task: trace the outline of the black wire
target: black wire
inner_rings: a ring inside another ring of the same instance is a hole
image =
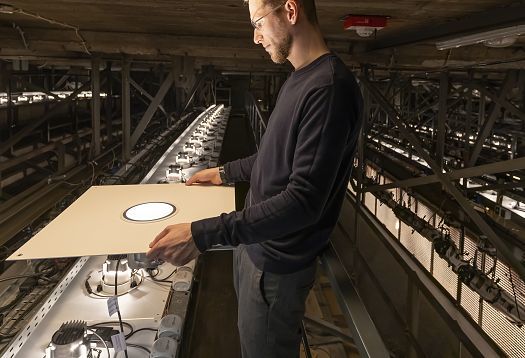
[[[118,325],[121,323],[118,321],[108,321],[104,322],[101,322],[88,326],[88,328],[95,328],[101,326],[107,325],[111,326],[114,325]],[[125,321],[122,321],[122,324],[131,330],[130,331],[128,334],[128,335],[132,335],[134,331],[134,330],[133,326],[129,323]]]
[[[156,282],[170,282],[172,281],[168,280],[177,270],[178,269],[174,269],[167,277],[163,278],[161,278],[157,279],[156,276],[160,273],[158,272],[157,274],[153,275],[152,276],[150,272],[150,275],[151,279]]]
[[[136,333],[142,331],[150,331],[157,332],[157,329],[153,328],[143,328],[139,329],[130,333],[124,337],[127,339],[131,337]]]
[[[39,273],[45,270],[46,269],[42,270],[41,267],[41,266],[49,262],[46,260],[42,260],[38,262],[37,262],[35,266],[35,272]],[[50,266],[49,268],[51,268]]]
[[[118,289],[117,285],[118,281],[118,271],[120,263],[120,259],[118,259],[116,267],[115,276],[115,297],[118,297]],[[119,322],[120,327],[120,331],[124,336],[124,332],[122,319],[120,309],[117,303],[117,311]],[[126,358],[128,358],[128,354],[127,349],[124,350]]]
[[[149,354],[152,352],[147,348],[143,346],[135,344],[127,344],[127,346],[140,349],[145,351]]]
[[[513,279],[512,275],[512,271],[510,267],[508,268],[509,274],[509,278],[512,288],[517,314],[519,320],[523,320],[522,319],[520,315],[520,306],[518,302]],[[520,322],[519,322],[520,324],[522,323]]]
[[[47,297],[47,294],[42,294],[41,296],[30,304],[28,308],[15,319],[9,321],[13,327],[20,321],[30,312],[38,305]],[[0,332],[0,340],[10,339],[14,337],[19,333],[20,329],[8,334],[4,334]]]
[[[0,282],[4,282],[12,280],[16,280],[22,278],[27,278],[32,277],[45,280],[49,282],[55,282],[55,280],[49,278],[44,276],[45,274],[43,273],[39,273],[41,274],[35,274],[21,275],[9,277],[1,279],[0,278]]]
[[[36,277],[35,276],[34,274],[30,274],[28,275],[21,275],[9,277],[1,279],[0,278],[0,282],[4,282],[12,280],[16,280],[22,278]]]
[[[5,305],[0,307],[0,312],[3,312],[8,310],[15,306],[22,298],[26,296],[26,293],[24,292],[18,292],[16,297],[9,303]]]

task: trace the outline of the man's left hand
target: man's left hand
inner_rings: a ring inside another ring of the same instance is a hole
[[[149,245],[150,249],[147,253],[148,258],[153,259],[160,259],[177,266],[181,266],[186,264],[198,256],[200,252],[197,248],[193,240],[191,232],[191,224],[187,223],[179,224],[167,226],[163,231],[159,233]]]

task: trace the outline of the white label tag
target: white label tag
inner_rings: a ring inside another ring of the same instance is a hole
[[[123,333],[119,333],[112,336],[111,335],[111,339],[115,352],[120,352],[126,350],[126,344],[125,337]]]
[[[108,312],[110,317],[114,314],[119,310],[118,299],[118,297],[117,296],[113,296],[109,298],[108,297],[107,304],[108,308]]]

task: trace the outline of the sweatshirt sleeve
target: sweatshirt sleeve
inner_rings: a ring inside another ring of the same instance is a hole
[[[217,217],[209,218],[193,222],[191,228],[194,240],[199,250],[204,251],[217,244],[226,245],[252,244],[283,237],[298,231],[318,221],[329,197],[340,169],[342,160],[349,157],[354,149],[355,138],[359,131],[358,109],[349,107],[349,102],[344,96],[348,91],[335,88],[333,85],[320,88],[309,96],[302,111],[302,119],[297,128],[297,139],[289,182],[285,189],[281,193],[240,211],[224,213]],[[243,170],[235,169],[236,173]],[[234,164],[240,167],[241,163]]]
[[[224,165],[224,169],[228,182],[232,182],[249,181],[253,165],[257,157],[257,152],[252,155],[248,157],[229,162]]]

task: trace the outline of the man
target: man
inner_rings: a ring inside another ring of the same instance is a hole
[[[327,49],[318,25],[314,0],[249,0],[249,9],[254,32],[254,43],[262,45],[276,63],[290,62],[295,69],[282,88],[258,152],[250,157],[227,163],[223,167],[204,170],[195,174],[186,184],[209,183],[219,185],[225,182],[249,181],[251,185],[244,210],[185,224],[169,226],[157,236],[150,245],[149,254],[180,266],[216,244],[237,246],[234,252],[234,284],[238,299],[238,325],[243,357],[299,357],[300,325],[305,309],[305,300],[314,282],[317,256],[327,247],[330,234],[337,220],[348,182],[357,137],[360,129],[362,100],[359,89],[353,76],[339,59]]]

